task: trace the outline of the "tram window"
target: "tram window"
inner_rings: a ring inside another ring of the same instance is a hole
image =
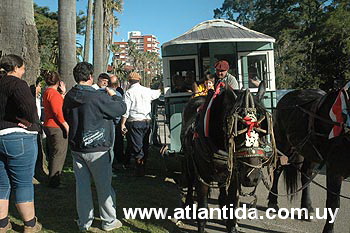
[[[171,86],[172,93],[183,92],[191,92],[192,90],[191,86],[193,82],[195,82],[196,73],[195,68],[195,60],[193,59],[184,59],[182,60],[171,60],[169,64],[170,64],[170,68]]]
[[[255,88],[259,86],[260,81],[265,81],[265,85],[268,89],[270,85],[270,73],[268,69],[267,59],[265,54],[263,55],[256,55],[248,56],[247,59],[248,65],[248,80],[249,88]]]

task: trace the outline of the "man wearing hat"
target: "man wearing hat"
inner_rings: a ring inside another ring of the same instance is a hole
[[[218,83],[223,82],[227,85],[231,87],[233,89],[239,89],[239,86],[237,81],[235,77],[232,75],[228,73],[229,67],[229,63],[225,60],[221,60],[217,62],[216,62],[214,66],[216,71],[216,85],[215,85],[216,87]]]
[[[136,176],[143,176],[145,172],[145,164],[147,159],[148,153],[149,141],[151,117],[151,102],[159,97],[161,93],[160,90],[152,90],[149,88],[140,85],[141,76],[136,72],[131,72],[128,76],[128,80],[130,87],[125,93],[124,97],[125,103],[127,107],[126,113],[122,116],[121,125],[121,129],[124,133],[128,132],[127,134],[128,146],[130,145],[130,155],[135,158],[136,164]]]

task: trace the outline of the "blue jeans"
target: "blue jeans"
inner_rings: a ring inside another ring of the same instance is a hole
[[[12,133],[0,136],[0,200],[8,200],[12,189],[14,193],[16,203],[33,202],[34,200],[34,189],[32,181],[34,174],[34,170],[38,152],[37,141],[37,134],[15,133]]]
[[[76,180],[76,205],[79,218],[78,223],[79,230],[88,230],[93,222],[94,216],[94,208],[91,187],[91,178],[93,179],[96,189],[98,200],[99,212],[102,223],[102,229],[113,227],[117,222],[116,215],[116,204],[115,193],[111,184],[112,178],[112,156],[109,151],[103,152],[99,152],[85,153],[72,151],[73,163],[73,167]]]

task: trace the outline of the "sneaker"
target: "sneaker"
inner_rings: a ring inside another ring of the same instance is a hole
[[[39,223],[37,219],[37,217],[34,218],[36,218],[36,222],[34,226],[32,227],[28,226],[24,226],[24,230],[23,233],[34,233],[38,232],[42,230],[42,224]]]
[[[8,223],[5,227],[1,228],[0,229],[0,233],[5,233],[10,230],[12,229],[12,225],[10,221],[8,221]]]
[[[111,231],[119,228],[122,227],[122,222],[117,219],[116,218],[115,224],[111,226],[106,227],[102,227],[103,230],[106,231]]]

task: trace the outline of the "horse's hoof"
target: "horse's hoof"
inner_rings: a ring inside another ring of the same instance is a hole
[[[327,227],[327,225],[325,225],[325,226],[322,233],[334,233],[333,228],[334,227]]]
[[[323,232],[321,233],[334,233],[334,231],[332,230],[323,230]]]
[[[269,201],[268,206],[268,208],[271,208],[275,210],[276,211],[280,210],[279,209],[279,207],[277,203],[270,203]]]
[[[237,223],[235,226],[230,229],[228,229],[228,233],[239,233],[238,229],[237,231],[238,225]]]
[[[315,213],[315,211],[313,207],[311,206],[305,207],[301,206],[301,209],[306,209],[307,210],[309,214]]]
[[[310,213],[306,215],[303,214],[299,220],[305,221],[308,222],[315,222],[315,216],[312,214]]]

